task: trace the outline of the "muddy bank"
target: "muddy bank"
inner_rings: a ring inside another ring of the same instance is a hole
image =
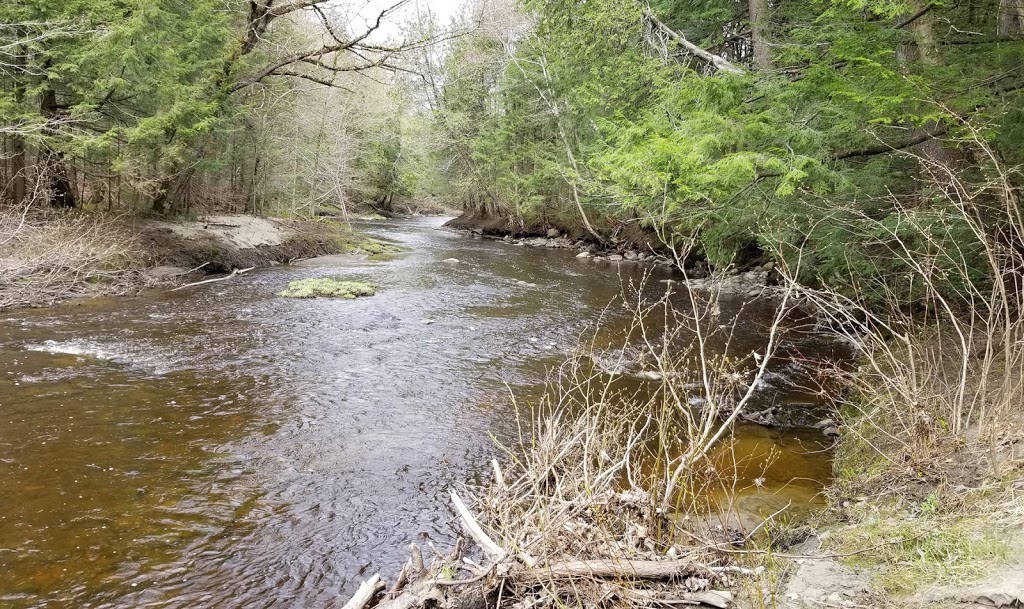
[[[681,262],[691,286],[700,289],[713,289],[755,295],[761,293],[764,286],[777,284],[774,263],[761,251],[749,251],[723,274],[715,272],[699,252],[688,252],[680,262],[675,252],[668,248],[653,229],[643,227],[636,223],[623,223],[606,231],[610,236],[604,241],[600,241],[583,229],[545,223],[535,220],[464,214],[444,224],[447,228],[484,238],[496,239],[513,245],[575,250],[578,258],[599,262],[655,265],[678,269]]]
[[[44,210],[1,210],[0,215],[0,309],[50,306],[73,299],[136,294],[147,288],[181,282],[192,273],[228,273],[235,269],[262,267],[330,254],[362,255],[383,253],[389,247],[358,233],[345,224],[330,220],[309,221],[263,218],[240,215],[215,215],[196,220],[171,220]]]
[[[609,257],[613,261],[645,259],[668,266],[674,264],[672,253],[652,230],[642,228],[634,224],[623,224],[610,231],[611,236],[602,242],[583,229],[518,218],[464,214],[444,224],[447,228],[485,237],[531,246],[570,249],[586,252],[593,257]],[[702,266],[696,258],[691,262],[695,270]]]
[[[319,256],[352,253],[377,254],[385,250],[383,245],[357,233],[344,224],[331,220],[310,221],[233,215],[206,216],[203,220],[181,222],[141,220],[136,225],[143,245],[150,253],[154,266],[176,267],[187,270],[202,266],[201,271],[207,273],[223,273],[239,268],[260,267],[293,262],[297,260]]]

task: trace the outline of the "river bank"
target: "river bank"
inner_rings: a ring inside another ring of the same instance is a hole
[[[0,217],[0,308],[51,306],[75,298],[136,294],[145,289],[182,283],[195,275],[222,273],[286,263],[305,258],[332,254],[373,255],[386,251],[389,247],[365,236],[341,222],[330,219],[309,220],[259,217],[244,215],[211,215],[198,219],[166,219],[132,216],[20,210],[7,210]]]

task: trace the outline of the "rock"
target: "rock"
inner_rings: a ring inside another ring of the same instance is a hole
[[[583,259],[592,257],[592,253],[585,251],[576,255],[576,258]]]
[[[839,437],[839,429],[835,426],[828,426],[821,431],[825,436],[832,437]]]
[[[627,250],[623,255],[624,259],[629,260],[637,260],[638,258],[638,253],[635,251],[631,250]]]
[[[549,241],[543,237],[536,237],[538,238],[530,239],[523,242],[527,245],[537,247],[545,247]]]
[[[561,234],[559,230],[554,228],[552,228],[547,230],[546,235],[549,239],[551,239],[558,238]]]
[[[611,261],[616,262],[622,261],[624,259],[622,255],[617,254],[613,254],[609,256],[608,255],[607,260]]]
[[[549,239],[544,243],[544,247],[549,248],[555,248],[559,246],[558,240],[554,239]]]
[[[835,421],[830,418],[826,418],[818,422],[811,426],[817,429],[826,429],[824,428],[835,426]]]
[[[447,258],[442,261],[443,263],[452,264],[459,264],[460,262],[461,261],[455,258]]]

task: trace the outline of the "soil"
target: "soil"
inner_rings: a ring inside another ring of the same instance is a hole
[[[0,211],[0,232],[7,236],[0,241],[0,308],[45,307],[74,299],[137,294],[150,286],[189,282],[193,273],[227,273],[233,270],[274,265],[318,256],[344,254],[352,258],[361,253],[383,253],[390,247],[365,237],[339,222],[326,219],[315,221],[264,218],[241,215],[212,215],[199,220],[175,220],[96,214],[64,214],[42,211],[30,215]]]
[[[831,557],[821,550],[822,539],[814,534],[802,544],[791,549],[792,554],[808,557],[794,559],[787,578],[776,598],[776,606],[780,609],[804,609],[826,607],[876,607],[885,606],[872,593],[872,574],[864,570],[855,570],[841,563],[840,559]]]
[[[360,242],[365,240],[340,224],[328,221],[307,221],[265,218],[240,215],[217,215],[194,221],[175,222],[139,219],[134,227],[138,232],[141,243],[149,252],[155,266],[191,269],[202,266],[202,273],[225,273],[234,269],[266,266],[319,256],[350,253],[358,251]]]

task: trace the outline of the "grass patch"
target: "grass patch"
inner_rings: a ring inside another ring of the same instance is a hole
[[[887,595],[910,595],[926,585],[957,585],[980,579],[1008,557],[1009,548],[989,518],[971,516],[930,514],[929,510],[935,509],[934,500],[921,504],[922,514],[915,514],[867,505],[854,509],[866,512],[854,516],[859,521],[830,538],[829,549],[840,554],[863,552],[844,559],[852,566],[877,569],[876,583]]]
[[[287,289],[276,295],[288,298],[311,298],[322,297],[352,299],[359,297],[371,296],[376,293],[376,287],[366,283],[353,281],[345,281],[328,277],[323,278],[313,278],[294,281],[290,282]]]

